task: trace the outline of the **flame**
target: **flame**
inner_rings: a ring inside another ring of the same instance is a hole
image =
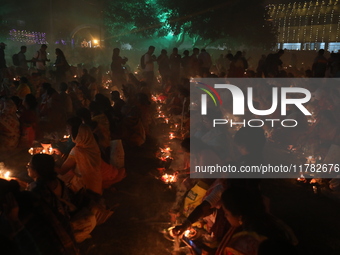
[[[176,175],[172,175],[164,174],[161,178],[163,182],[168,183],[172,183],[177,181]]]

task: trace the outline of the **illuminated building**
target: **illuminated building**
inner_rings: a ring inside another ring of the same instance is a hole
[[[304,2],[296,2],[285,4],[274,4],[268,6],[269,16],[274,25],[278,29],[277,48],[292,50],[316,50],[323,49],[336,52],[340,49],[339,29],[340,25],[340,0],[335,0],[317,1]]]

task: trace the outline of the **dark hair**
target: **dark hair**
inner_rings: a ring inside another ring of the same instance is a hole
[[[68,87],[67,83],[63,82],[61,82],[59,86],[60,91],[67,91]]]
[[[236,144],[243,146],[245,146],[249,153],[253,153],[258,154],[262,153],[262,151],[265,145],[266,140],[263,129],[259,127],[252,127],[246,126],[248,127],[243,127],[237,131],[234,137],[234,140]]]
[[[47,88],[47,95],[51,96],[52,95],[55,93],[57,93],[57,92],[54,88],[50,87],[51,88]]]
[[[101,109],[101,111],[105,112],[106,111],[110,109],[111,107],[111,103],[109,98],[104,95],[100,93],[97,93],[94,98],[94,101],[97,102]]]
[[[24,77],[20,77],[20,82],[24,83],[28,83],[28,79],[27,78],[23,76]]]
[[[21,50],[27,49],[27,46],[21,46]]]
[[[29,109],[33,110],[36,109],[36,108],[38,104],[38,103],[34,95],[32,94],[27,94],[25,97],[25,103],[28,105]]]
[[[188,137],[184,139],[181,143],[182,148],[187,152],[190,152],[190,137]]]
[[[58,48],[55,49],[55,50],[57,54],[63,57],[64,57],[64,54],[62,50]]]
[[[89,105],[89,109],[90,111],[96,113],[94,114],[102,113],[101,108],[98,102],[94,101],[91,101]]]
[[[17,96],[12,96],[10,99],[14,102],[17,108],[19,108],[21,106],[22,100]]]
[[[91,120],[91,114],[90,110],[84,107],[81,108],[76,111],[76,116],[80,118],[86,123],[90,122]]]
[[[71,126],[71,134],[73,139],[76,139],[80,125],[82,124],[82,120],[78,117],[74,117],[70,118],[66,121],[67,125]]]
[[[42,88],[46,90],[47,90],[47,89],[52,87],[50,83],[43,82],[45,83],[42,84]]]
[[[149,50],[155,49],[155,46],[149,46]]]
[[[47,45],[46,44],[42,44],[41,47],[43,48],[47,48]]]
[[[246,189],[244,188],[234,187],[228,189],[224,191],[221,198],[222,200],[223,206],[235,216],[242,216],[243,222],[247,223],[247,221],[251,220],[257,217],[265,214],[265,207],[263,203],[262,197],[259,191]]]
[[[51,181],[56,179],[57,178],[57,174],[55,171],[54,166],[55,168],[55,163],[54,159],[51,155],[45,154],[35,154],[32,158],[30,164],[30,165],[34,171],[36,171],[39,176],[39,180],[40,179],[44,181]]]
[[[119,91],[114,90],[116,91],[111,91],[111,99],[120,98],[120,94]]]

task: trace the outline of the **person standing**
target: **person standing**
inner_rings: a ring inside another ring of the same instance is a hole
[[[19,65],[18,68],[19,75],[27,75],[28,73],[28,62],[32,62],[31,60],[27,60],[25,54],[27,50],[27,47],[25,46],[21,46],[21,49],[19,53],[18,54]]]
[[[313,73],[313,77],[325,77],[325,73],[327,69],[328,60],[324,57],[324,52],[326,52],[322,49],[320,49],[317,56],[314,60],[314,62],[312,68]]]
[[[210,68],[212,64],[211,56],[210,55],[205,49],[201,49],[201,53],[198,55],[199,65],[199,73],[201,77],[207,77],[210,73]]]
[[[58,83],[67,81],[66,80],[66,73],[69,69],[70,67],[66,59],[62,50],[58,48],[56,48],[55,53],[57,57],[55,62],[56,72],[56,82]]]
[[[144,76],[145,80],[149,87],[151,87],[153,86],[154,76],[154,62],[157,61],[155,54],[154,56],[153,54],[155,50],[155,47],[153,46],[149,46],[149,48],[142,58],[145,61],[141,61],[142,67],[144,71]]]
[[[180,74],[181,60],[181,56],[182,55],[178,54],[178,48],[173,48],[173,51],[171,55],[170,56],[170,65],[171,75],[173,83],[178,83],[180,78]]]
[[[125,65],[128,60],[125,56],[123,59],[120,55],[119,57],[120,51],[120,49],[118,48],[114,48],[113,51],[111,66],[112,83],[121,89],[123,84],[125,84],[126,81],[124,68],[123,65]]]
[[[46,44],[42,44],[40,49],[36,52],[32,61],[35,63],[37,71],[42,75],[45,75],[46,71],[46,62],[48,62],[51,60],[47,58],[47,51],[46,53],[47,46]]]
[[[170,77],[170,62],[169,58],[165,49],[162,49],[160,54],[157,59],[159,73],[160,73],[162,80],[162,86],[164,86],[165,87]]]
[[[198,48],[194,48],[193,51],[192,55],[190,57],[190,64],[191,72],[190,70],[191,76],[192,77],[196,77],[199,73],[199,62],[198,58],[199,50]]]
[[[191,57],[189,55],[189,51],[187,50],[186,49],[183,53],[184,56],[183,57],[181,60],[182,72],[182,77],[189,78],[190,76],[190,61]]]
[[[7,46],[5,43],[1,42],[0,45],[0,80],[1,82],[6,75],[7,68],[6,64],[5,55],[4,51],[6,46]]]

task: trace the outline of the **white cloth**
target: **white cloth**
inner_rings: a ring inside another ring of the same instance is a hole
[[[74,141],[76,145],[70,152],[70,156],[74,156],[76,162],[76,166],[75,171],[76,175],[81,177],[82,180],[86,189],[89,189],[99,194],[102,194],[102,187],[101,164],[101,156],[99,148],[94,138],[93,134],[91,130],[88,126],[82,124],[79,128],[78,135]]]
[[[39,50],[35,53],[34,58],[38,60],[36,63],[36,68],[39,70],[46,70],[46,64],[45,66],[47,59],[47,55],[46,51],[43,51]]]
[[[144,70],[145,72],[154,71],[154,64],[152,60],[152,56],[148,53],[147,52],[144,56],[145,69]]]

